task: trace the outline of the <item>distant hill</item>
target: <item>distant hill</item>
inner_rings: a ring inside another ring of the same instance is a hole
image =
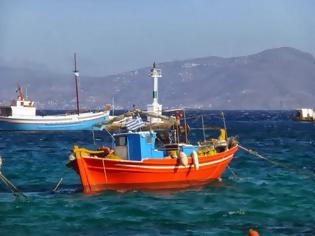
[[[282,48],[270,49],[253,55],[229,58],[213,57],[199,58],[172,62],[158,63],[158,67],[162,69],[163,76],[159,81],[159,101],[165,107],[176,107],[181,106],[193,108],[228,109],[293,109],[299,107],[315,107],[315,59],[312,55],[293,48],[284,47]],[[150,67],[124,73],[101,77],[92,77],[84,76],[81,72],[81,102],[84,107],[96,108],[106,103],[110,103],[113,96],[115,97],[115,103],[122,108],[130,108],[133,104],[142,107],[151,102],[153,82],[148,76]],[[0,93],[0,101],[14,98],[15,87],[17,81],[24,85],[28,85],[31,98],[39,102],[40,108],[53,109],[68,109],[74,107],[74,82],[71,74],[61,75],[50,73],[46,71],[34,71],[27,69],[0,67],[1,82]]]

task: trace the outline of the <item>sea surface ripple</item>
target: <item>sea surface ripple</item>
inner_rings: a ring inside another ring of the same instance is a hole
[[[238,136],[241,145],[254,149],[260,154],[285,165],[286,167],[277,166],[240,150],[223,176],[221,180],[200,188],[170,192],[148,192],[138,191],[120,192],[110,191],[89,195],[83,195],[78,175],[65,166],[73,144],[94,148],[92,132],[0,132],[0,154],[4,160],[1,172],[24,192],[28,199],[15,198],[0,182],[0,235],[54,235],[58,233],[62,235],[247,235],[248,228],[255,228],[263,235],[315,235],[315,189],[314,185],[315,161],[315,124],[292,121],[295,112],[289,111],[226,111],[225,114],[229,135]],[[186,114],[191,128],[201,127],[200,119],[195,117],[203,113],[206,127],[223,125],[217,117],[209,114],[220,114],[213,111],[191,111]],[[104,132],[95,132],[96,145],[111,145],[111,138]],[[202,130],[191,130],[190,140],[195,141],[203,138]],[[57,193],[51,192],[61,177],[63,181]],[[213,130],[208,135],[217,133]]]

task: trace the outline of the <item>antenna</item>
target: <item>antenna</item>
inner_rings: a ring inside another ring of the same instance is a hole
[[[76,87],[76,100],[77,112],[78,116],[80,114],[79,101],[79,94],[78,83],[79,71],[77,69],[76,54],[75,52],[74,54],[74,75]]]
[[[19,83],[17,83],[17,88],[16,92],[18,92],[18,98],[22,100],[26,99],[25,98],[22,87],[21,87]]]
[[[113,95],[112,100],[112,114],[114,117],[115,109],[115,98]]]

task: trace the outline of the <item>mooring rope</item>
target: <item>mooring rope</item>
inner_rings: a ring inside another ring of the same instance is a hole
[[[232,174],[235,178],[239,178],[239,176],[234,172],[236,171],[232,171],[234,170],[228,165],[227,167],[229,171],[230,170]]]
[[[5,184],[12,193],[14,196],[19,197],[27,198],[26,195],[23,194],[18,188],[14,186],[12,182],[11,182],[3,175],[1,171],[0,172],[0,177],[1,181]]]
[[[27,198],[18,188],[14,186],[12,182],[11,182],[3,175],[1,171],[2,164],[3,162],[2,163],[2,158],[0,155],[0,179],[7,187],[12,193],[15,197],[20,197]]]
[[[102,159],[102,163],[103,167],[104,175],[106,183],[108,183],[108,181],[106,171],[104,160],[105,159]]]
[[[52,191],[54,193],[57,191],[63,180],[63,178],[60,178],[60,179],[55,187]]]
[[[296,172],[305,176],[311,177],[315,178],[315,173],[310,170],[307,171],[310,173],[307,173],[303,170],[295,168],[286,164],[276,161],[273,160],[264,156],[263,156],[256,151],[248,148],[242,147],[244,146],[239,145],[239,148],[247,152],[252,155],[264,160],[276,166],[279,166],[285,169]]]
[[[186,119],[198,119],[202,117],[202,116],[205,117],[209,117],[222,118],[222,115],[220,114],[200,114],[196,115],[191,115],[186,117]]]

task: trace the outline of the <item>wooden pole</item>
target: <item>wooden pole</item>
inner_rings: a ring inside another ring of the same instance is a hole
[[[227,141],[228,136],[227,131],[226,122],[224,114],[224,112],[221,112],[223,123],[225,131],[226,141]]]
[[[187,127],[187,123],[185,109],[183,109],[184,117],[184,124],[185,128],[184,126],[185,134],[185,141],[188,145],[188,136]]]
[[[205,130],[204,124],[204,120],[203,115],[201,115],[202,127],[203,135],[204,143],[206,141]]]

